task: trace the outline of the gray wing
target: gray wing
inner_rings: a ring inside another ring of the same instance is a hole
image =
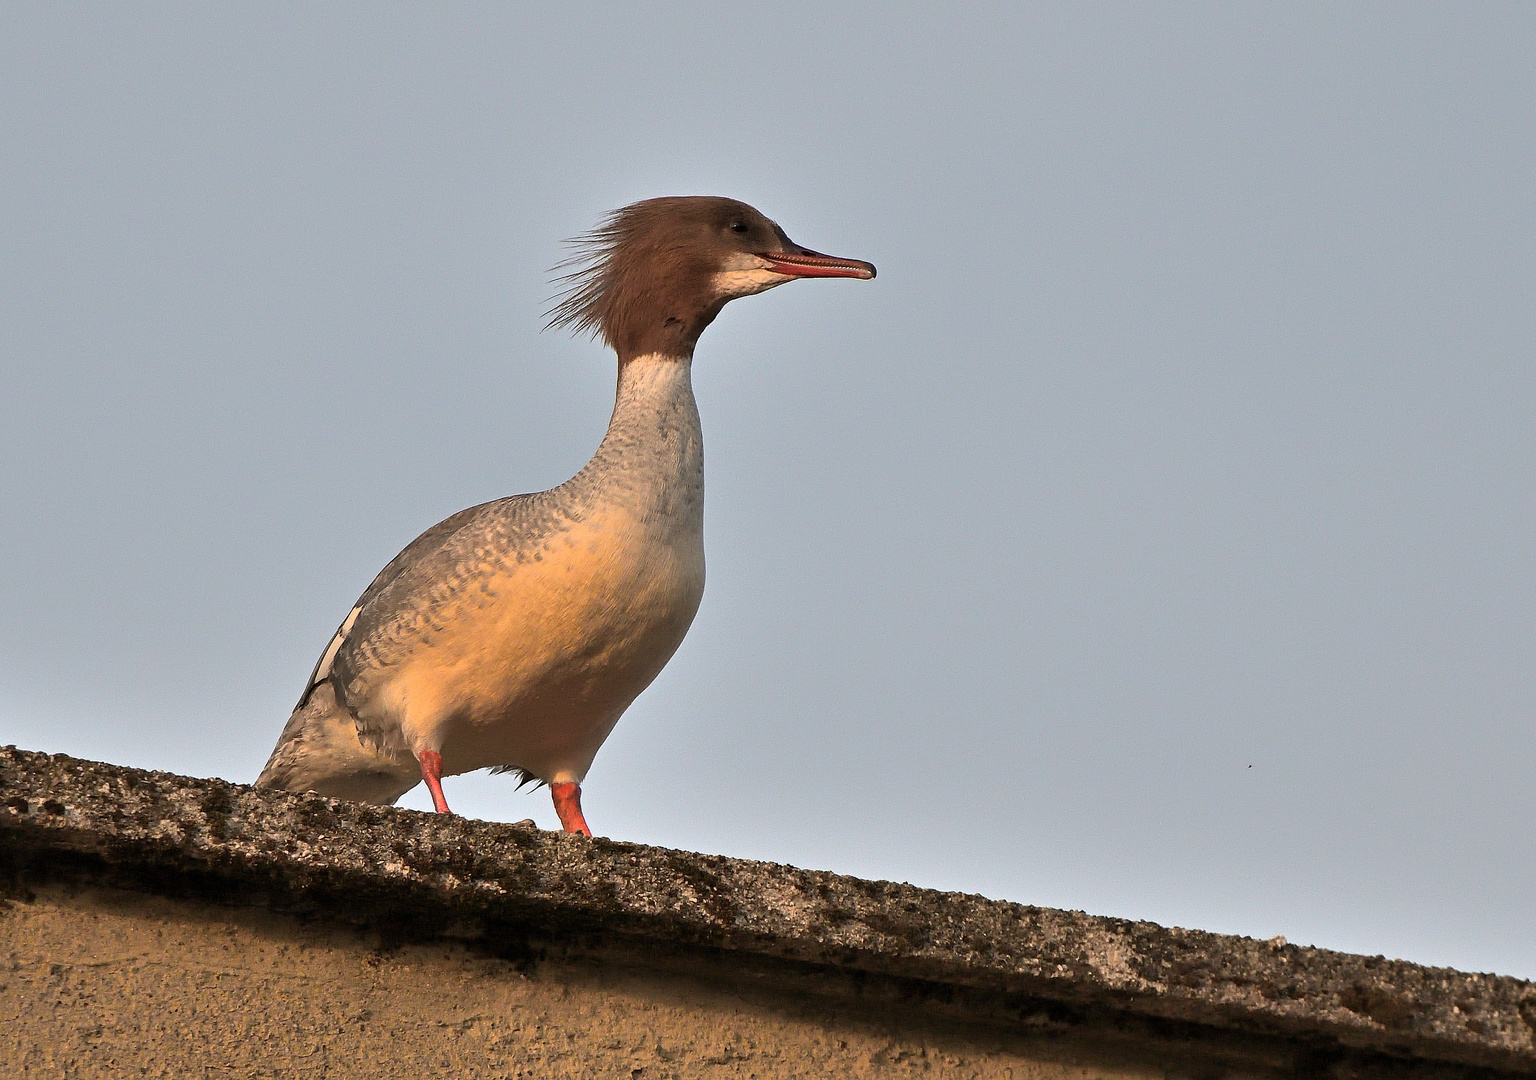
[[[477,505],[458,512],[429,528],[409,544],[381,570],[356,603],[336,632],[317,662],[295,707],[295,714],[304,708],[316,686],[328,679],[336,655],[352,629],[359,615],[370,601],[409,568],[438,551],[453,535],[479,515],[503,499]]]
[[[579,494],[564,486],[547,491],[515,496],[479,506],[434,544],[402,555],[402,564],[392,572],[388,568],[355,609],[316,673],[327,673],[340,701],[354,708],[365,708],[377,680],[420,648],[427,647],[461,615],[464,605],[479,607],[497,602],[488,583],[517,573],[518,565],[539,560],[552,538],[588,512]],[[368,717],[354,711],[365,742],[373,734]]]

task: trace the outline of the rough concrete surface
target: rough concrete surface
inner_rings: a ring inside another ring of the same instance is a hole
[[[787,1075],[1094,1076],[1456,1076],[1536,1073],[1536,987],[1519,980],[1053,910],[822,873],[189,779],[7,748],[0,751],[0,865],[12,899],[0,918],[0,1053],[32,1075],[394,1075],[429,1067],[454,1075],[783,1076]]]
[[[92,890],[74,895],[47,892],[12,910],[0,962],[0,1060],[19,1065],[21,1076],[419,1077],[427,1068],[447,1077],[737,1077],[912,1076],[1062,1079],[1091,1076],[1161,1080],[1163,1074],[1123,1052],[1117,1056],[1061,1038],[1046,1046],[994,1031],[977,1038],[948,1024],[914,1023],[902,1016],[850,1017],[813,996],[785,1005],[772,994],[721,990],[706,978],[620,965],[545,961],[534,970],[443,943],[379,950],[326,924],[300,925],[273,915]]]

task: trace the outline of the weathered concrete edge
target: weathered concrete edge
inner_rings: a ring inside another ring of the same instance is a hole
[[[0,850],[14,869],[54,857],[87,857],[145,880],[161,874],[197,874],[235,894],[261,894],[277,906],[307,904],[346,920],[369,906],[482,926],[523,921],[549,930],[588,928],[685,947],[699,946],[1088,1006],[1242,1032],[1331,1040],[1361,1050],[1536,1074],[1536,985],[1522,980],[1023,905],[778,865],[568,836],[500,824],[275,792],[0,747]]]

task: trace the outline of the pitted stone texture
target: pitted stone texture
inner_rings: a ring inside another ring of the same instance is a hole
[[[409,933],[471,936],[521,924],[546,930],[593,930],[677,948],[709,948],[1184,1022],[1220,1029],[1325,1041],[1400,1056],[1536,1073],[1536,986],[1521,980],[1029,906],[753,861],[731,859],[272,791],[4,748],[0,753],[0,841],[18,866],[41,851],[83,856],[152,883],[157,875],[194,875],[234,896],[291,906],[308,904],[327,917],[354,922],[385,911],[406,919]]]

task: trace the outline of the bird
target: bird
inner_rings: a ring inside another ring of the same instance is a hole
[[[701,602],[704,586],[702,434],[690,374],[698,338],[728,302],[802,278],[874,279],[873,263],[823,254],[793,243],[779,225],[745,202],[719,196],[674,196],[642,200],[609,213],[598,227],[572,241],[575,253],[558,267],[562,289],[545,325],[599,338],[618,356],[614,411],[598,450],[574,477],[551,489],[494,500],[460,511],[423,532],[381,570],[348,613],[322,653],[255,786],[389,805],[423,781],[438,813],[449,813],[441,779],[487,768],[549,787],[563,831],[592,836],[581,807],[581,782],[618,719],[678,650]]]

